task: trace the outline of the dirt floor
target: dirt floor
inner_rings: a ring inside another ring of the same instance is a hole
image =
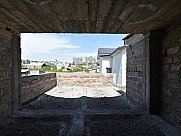
[[[36,99],[24,105],[11,117],[5,120],[0,120],[0,136],[162,136],[166,135],[171,136],[181,136],[181,131],[173,126],[164,121],[158,117],[149,115],[144,111],[131,104],[125,97],[125,95],[117,92],[117,88],[110,87],[100,88],[76,87],[56,87],[51,90],[40,96]]]

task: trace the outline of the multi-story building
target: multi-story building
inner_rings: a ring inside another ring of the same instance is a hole
[[[87,65],[91,64],[95,64],[96,62],[96,58],[91,56],[89,57],[85,57],[85,64]]]
[[[83,58],[74,57],[73,59],[73,63],[74,65],[78,65],[83,64]]]

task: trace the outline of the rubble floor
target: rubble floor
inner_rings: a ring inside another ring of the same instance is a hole
[[[118,93],[118,89],[114,87],[88,88],[90,87],[55,87],[32,101],[25,104],[11,117],[7,119],[0,120],[0,136],[166,136],[180,136],[181,134],[179,129],[166,122],[159,117],[147,114],[144,110],[138,108],[129,102],[126,98],[124,94]]]

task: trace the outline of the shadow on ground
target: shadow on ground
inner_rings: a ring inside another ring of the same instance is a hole
[[[118,96],[110,97],[89,97],[83,96],[76,98],[70,98],[60,97],[63,95],[58,95],[58,93],[61,93],[60,88],[56,89],[51,92],[57,91],[57,96],[57,98],[55,94],[52,97],[51,93],[47,93],[40,96],[35,100],[25,104],[11,117],[5,120],[1,120],[0,125],[0,135],[3,136],[65,136],[130,136],[163,136],[167,134],[179,135],[178,130],[174,129],[173,127],[157,117],[148,115],[145,111],[138,108],[133,105],[127,100],[123,94],[118,94]]]

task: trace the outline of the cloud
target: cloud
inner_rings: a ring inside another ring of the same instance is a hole
[[[36,34],[28,33],[25,33],[21,34],[21,40],[22,54],[22,58],[28,57],[29,55],[36,54],[50,54],[57,50],[58,49],[71,49],[80,48],[80,46],[74,45],[71,40],[70,38],[61,38],[54,35],[44,34]]]

